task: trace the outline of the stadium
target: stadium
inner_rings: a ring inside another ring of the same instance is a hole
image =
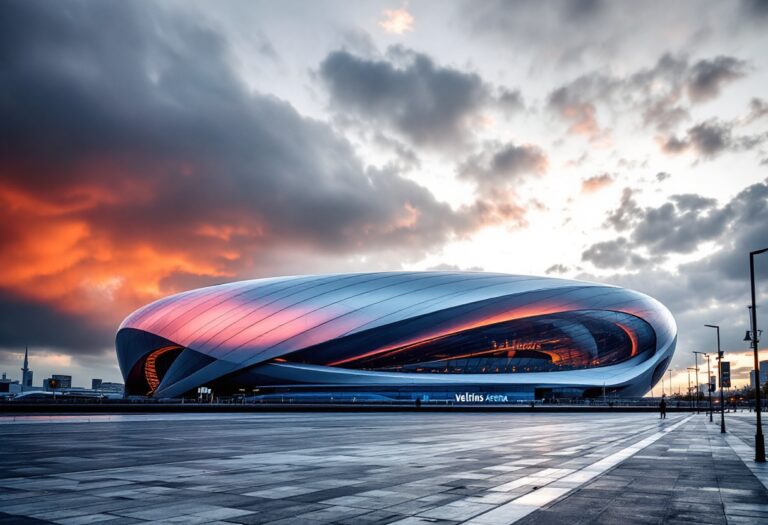
[[[619,287],[573,280],[477,272],[387,272],[279,277],[236,282],[198,289],[163,298],[132,313],[121,324],[116,335],[116,351],[128,394],[168,398],[192,396],[203,386],[220,395],[246,394],[264,398],[278,395],[299,398],[449,400],[459,403],[496,403],[557,397],[642,396],[662,377],[673,355],[677,337],[675,319],[661,303],[646,295]]]

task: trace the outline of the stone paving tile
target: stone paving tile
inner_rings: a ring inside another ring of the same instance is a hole
[[[766,518],[765,493],[754,477],[743,477],[744,464],[722,438],[699,431],[700,417],[669,433],[685,416],[675,415],[663,423],[646,414],[544,414],[334,413],[236,415],[93,418],[95,422],[2,424],[4,446],[0,454],[0,524],[31,519],[30,523],[244,523],[272,524],[381,523],[508,523],[522,517],[521,523],[637,523],[682,522],[719,523],[716,511],[727,510],[728,523]],[[742,422],[743,434],[749,431],[748,423]]]
[[[675,431],[660,439],[637,455],[624,461],[611,471],[544,509],[536,511],[517,523],[523,525],[564,522],[577,524],[672,523],[730,524],[735,523],[768,523],[768,493],[719,433],[719,426],[715,429],[705,416],[697,416]]]

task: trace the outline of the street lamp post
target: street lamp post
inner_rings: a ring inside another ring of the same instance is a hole
[[[689,405],[691,400],[692,395],[691,384],[691,373],[690,375],[691,370],[695,370],[695,368],[691,367],[687,367],[688,375],[688,397]]]
[[[700,414],[699,397],[699,377],[698,375],[699,369],[697,360],[699,352],[694,351],[695,363],[695,383],[696,397],[695,402],[696,412]]]
[[[707,386],[708,396],[709,414],[709,418],[710,422],[713,422],[713,416],[712,395],[711,397],[712,389],[711,378],[712,378],[710,370],[710,358],[709,354],[706,354],[707,360]]]
[[[695,351],[693,353],[696,355],[703,355],[707,360],[707,389],[709,392],[709,380],[710,374],[709,361],[709,357],[708,353]],[[710,420],[712,422],[711,405],[711,392],[709,398]],[[698,382],[698,369],[697,371],[697,401],[698,399],[700,386]]]
[[[669,373],[669,385],[670,397],[671,397],[673,393],[672,384],[672,368],[671,367],[668,371]]]
[[[755,393],[756,424],[755,445],[755,462],[766,462],[764,437],[762,432],[761,411],[761,398],[759,380],[758,334],[757,327],[756,305],[755,294],[754,256],[768,251],[768,247],[763,249],[750,252],[750,273],[751,295],[751,302],[752,306],[751,311],[752,342],[754,357],[754,366],[757,382]]]
[[[720,389],[720,400],[721,422],[721,433],[726,433],[724,414],[724,396],[722,378],[722,366],[721,366],[723,355],[720,344],[720,334],[718,325],[710,325],[708,324],[704,326],[716,329],[717,337],[717,346],[718,374],[718,378]]]

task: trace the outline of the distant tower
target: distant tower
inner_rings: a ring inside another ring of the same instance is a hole
[[[22,372],[21,391],[24,392],[24,387],[32,387],[33,376],[33,372],[29,369],[28,362],[28,347],[25,347],[25,353],[23,367],[21,370]]]

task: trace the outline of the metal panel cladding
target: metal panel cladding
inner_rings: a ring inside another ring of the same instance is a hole
[[[477,272],[386,272],[282,277],[237,282],[194,290],[163,298],[130,314],[119,327],[116,344],[118,359],[129,392],[174,398],[207,384],[250,383],[322,385],[356,385],[362,390],[371,385],[508,385],[579,389],[583,392],[606,384],[625,395],[642,395],[662,376],[674,350],[677,328],[669,311],[656,300],[635,291],[607,285],[562,279]]]

